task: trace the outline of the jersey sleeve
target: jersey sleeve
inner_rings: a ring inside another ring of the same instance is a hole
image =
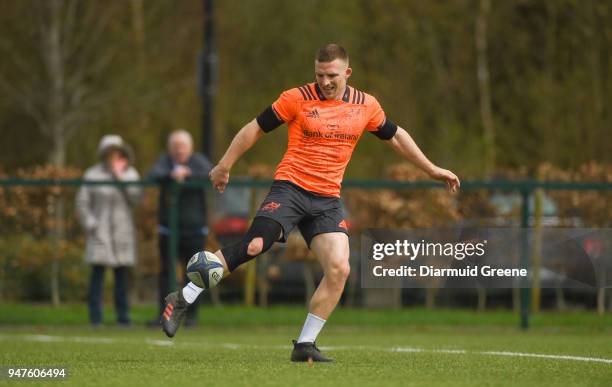
[[[384,124],[385,120],[385,114],[379,102],[372,96],[372,101],[368,104],[367,108],[368,120],[366,127],[367,130],[371,132],[375,132],[379,130],[380,127]]]
[[[284,122],[288,122],[294,119],[297,113],[297,98],[295,95],[294,90],[287,90],[281,94],[277,100],[272,104],[272,108],[278,117],[280,119]]]
[[[372,101],[368,105],[368,122],[366,127],[369,132],[382,140],[389,140],[393,138],[397,131],[397,125],[387,118],[379,102],[372,96]]]
[[[256,118],[257,122],[262,130],[267,133],[275,129],[284,123],[291,121],[295,117],[297,109],[296,107],[297,101],[294,95],[292,94],[293,90],[289,90],[282,93],[279,97],[273,104],[269,106]]]

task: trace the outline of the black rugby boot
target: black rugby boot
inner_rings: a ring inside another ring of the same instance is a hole
[[[307,342],[299,343],[295,340],[293,340],[294,347],[291,356],[291,361],[296,362],[308,362],[310,358],[312,362],[332,362],[336,360],[332,358],[324,357],[319,350],[314,342]]]
[[[169,294],[165,299],[166,302],[166,306],[161,317],[161,323],[163,330],[168,337],[172,338],[175,334],[184,318],[189,305],[182,295],[182,289]]]

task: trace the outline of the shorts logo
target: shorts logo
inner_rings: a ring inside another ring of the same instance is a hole
[[[280,203],[274,202],[270,202],[266,204],[265,204],[261,207],[261,211],[268,212],[273,212],[278,209],[281,205]]]
[[[348,228],[346,220],[342,220],[338,225],[339,227],[344,229],[348,231]]]
[[[320,116],[318,111],[315,107],[315,109],[311,111],[307,114],[307,117],[312,118],[320,118]]]

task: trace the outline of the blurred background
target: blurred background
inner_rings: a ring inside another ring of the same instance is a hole
[[[347,186],[343,193],[357,244],[360,229],[371,227],[402,228],[414,227],[499,226],[568,227],[610,227],[612,222],[612,154],[610,98],[612,94],[612,4],[608,1],[536,0],[376,1],[289,1],[275,0],[177,1],[0,0],[0,133],[0,180],[0,302],[14,304],[37,302],[57,305],[86,302],[90,268],[83,263],[86,237],[79,224],[74,203],[78,185],[32,184],[39,179],[80,179],[86,169],[97,161],[99,139],[107,133],[119,134],[134,149],[134,166],[144,178],[159,154],[165,150],[168,133],[182,127],[194,136],[196,150],[204,151],[214,164],[239,129],[275,100],[282,90],[313,81],[313,58],[318,47],[333,41],[347,48],[353,73],[349,83],[376,96],[390,118],[408,131],[433,162],[455,171],[463,181],[518,182],[526,179],[569,183],[562,189],[521,190],[520,185],[492,185],[451,196],[438,188],[384,187],[382,181],[415,182],[426,178],[369,135],[360,140],[345,177],[361,183]],[[204,303],[303,304],[320,278],[320,271],[298,234],[285,246],[279,246],[205,296]],[[266,136],[240,160],[232,174],[248,182],[221,196],[208,190],[208,250],[214,250],[226,238],[238,238],[267,189],[249,184],[250,179],[270,180],[288,139],[283,128]],[[390,294],[369,294],[360,287],[358,269],[353,272],[342,301],[344,306],[393,307],[409,306],[517,309],[517,297],[512,290],[440,290],[408,289]],[[142,202],[134,211],[138,239],[138,264],[130,270],[130,300],[133,305],[155,304],[159,266],[157,215],[159,186],[146,183]],[[561,286],[532,294],[532,308],[604,310],[611,307],[604,290],[563,290]],[[586,190],[574,188],[573,183],[609,183]],[[107,281],[104,291],[107,304],[112,297],[112,281]],[[353,268],[358,268],[359,248],[353,248]],[[182,265],[176,264],[179,283]]]

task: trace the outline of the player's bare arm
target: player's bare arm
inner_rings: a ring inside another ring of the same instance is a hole
[[[255,119],[247,124],[236,134],[227,150],[217,165],[213,168],[209,174],[212,184],[220,193],[223,193],[229,181],[229,173],[232,167],[238,159],[260,139],[264,133]]]
[[[387,141],[390,147],[403,157],[428,174],[432,179],[445,182],[451,192],[455,192],[460,186],[460,182],[458,178],[453,172],[439,167],[432,163],[424,154],[406,130],[398,127],[394,137]]]

